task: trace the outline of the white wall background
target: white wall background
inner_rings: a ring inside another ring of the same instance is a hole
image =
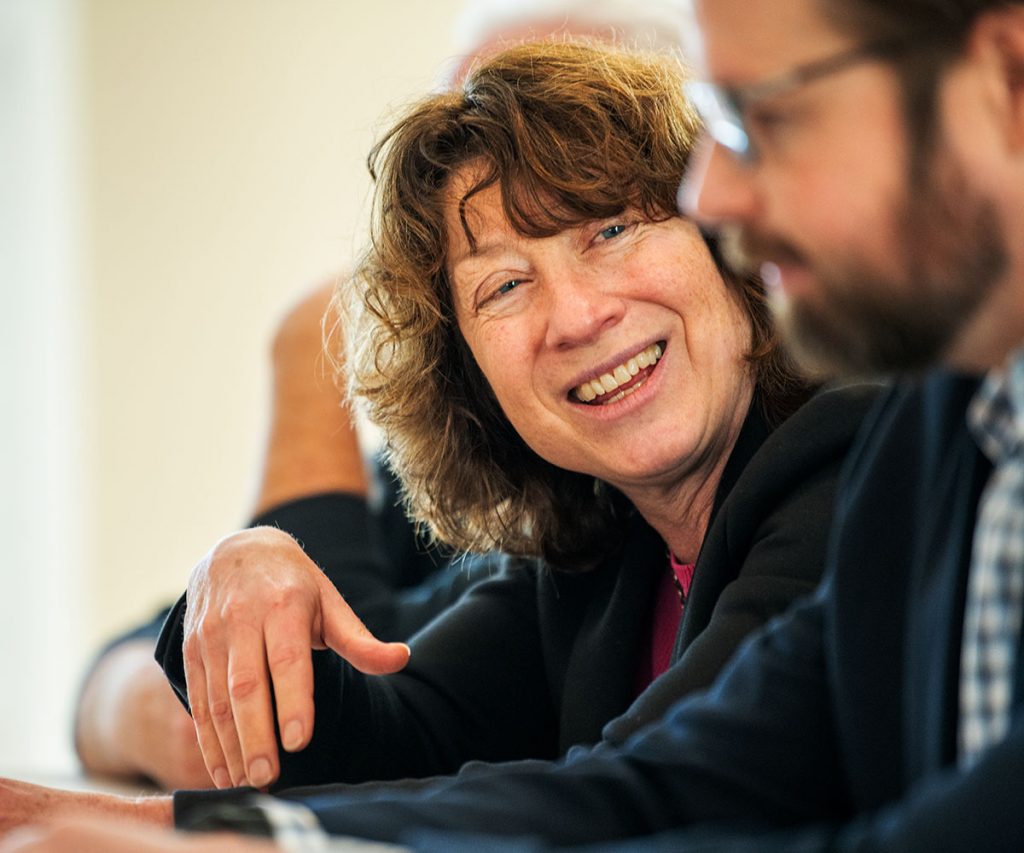
[[[277,315],[304,290],[344,265],[359,241],[367,187],[362,159],[389,111],[429,87],[437,67],[451,52],[450,23],[461,0],[60,0],[0,0],[0,510],[0,573],[0,768],[71,767],[68,714],[78,674],[98,642],[179,594],[191,566],[218,536],[245,521],[266,423],[267,343]]]
[[[75,10],[68,0],[6,0],[0,4],[0,398],[3,408],[0,417],[0,639],[0,759],[5,767],[59,763],[66,754],[65,695],[76,674],[80,633],[88,618],[75,608],[93,565],[90,535],[92,512],[83,508],[90,436],[83,395],[89,357],[82,254],[78,241],[79,195]]]

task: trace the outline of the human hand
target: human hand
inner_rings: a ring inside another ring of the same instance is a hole
[[[67,817],[117,819],[122,827],[128,824],[144,824],[167,827],[172,826],[172,805],[169,797],[124,797],[107,794],[56,789],[11,779],[0,779],[0,837],[22,827],[43,824]]]
[[[382,643],[372,636],[329,581],[292,538],[276,528],[255,528],[233,534],[220,541],[193,570],[187,591],[183,651],[185,674],[193,719],[207,769],[218,787],[248,784],[261,789],[277,779],[280,770],[271,697],[272,686],[283,747],[291,752],[302,750],[311,740],[314,717],[311,649],[332,649],[365,674],[383,674],[398,671],[408,662],[409,648],[402,643]]]

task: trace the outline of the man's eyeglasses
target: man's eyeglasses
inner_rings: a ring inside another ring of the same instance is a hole
[[[757,160],[757,152],[748,130],[746,114],[751,105],[759,101],[793,91],[807,84],[857,64],[890,55],[906,45],[907,36],[866,43],[824,59],[798,66],[772,79],[740,86],[726,86],[704,81],[689,81],[684,84],[685,94],[702,119],[707,133],[719,144],[733,152],[741,161],[749,163]]]

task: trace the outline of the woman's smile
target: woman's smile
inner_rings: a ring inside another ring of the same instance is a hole
[[[606,406],[616,403],[634,392],[643,385],[655,369],[664,352],[665,342],[661,341],[650,345],[609,370],[600,370],[595,377],[577,385],[569,394],[570,400],[589,406]]]

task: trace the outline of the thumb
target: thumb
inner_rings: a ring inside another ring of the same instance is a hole
[[[336,590],[332,593],[321,597],[322,630],[324,643],[361,672],[372,675],[381,675],[396,672],[404,668],[410,658],[410,649],[405,643],[383,642],[374,637]]]

